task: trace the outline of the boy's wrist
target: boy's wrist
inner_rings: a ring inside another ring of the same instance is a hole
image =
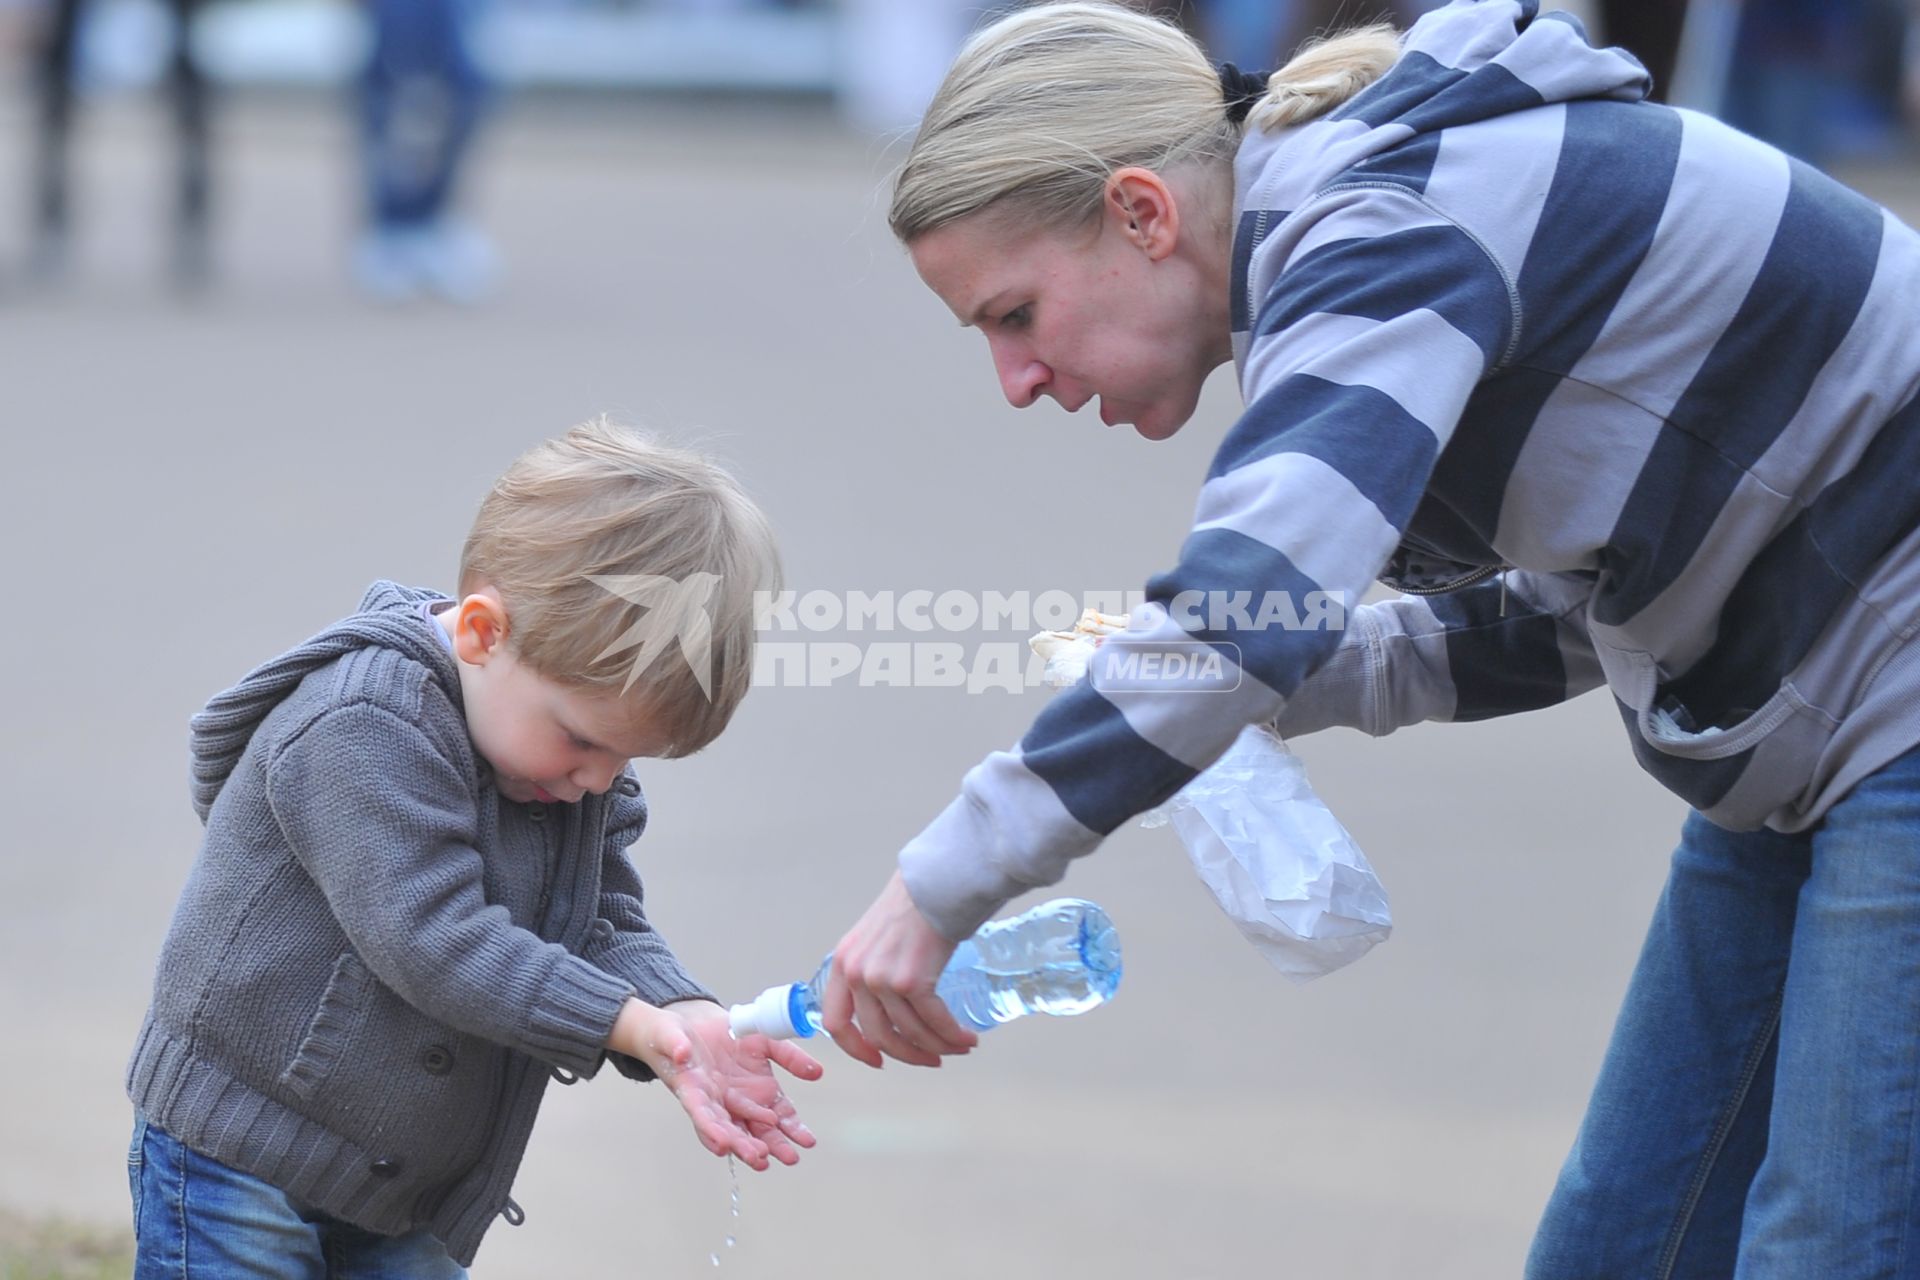
[[[698,1022],[718,1019],[723,1021],[729,1017],[724,1005],[710,998],[701,996],[691,996],[666,1003],[664,1009],[690,1022]]]
[[[665,1011],[631,995],[622,1004],[606,1041],[606,1048],[652,1064],[660,1019],[666,1015]]]

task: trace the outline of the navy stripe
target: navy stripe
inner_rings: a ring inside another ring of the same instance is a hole
[[[1504,278],[1476,242],[1453,225],[1429,225],[1369,237],[1341,240],[1319,246],[1283,269],[1261,307],[1254,329],[1255,338],[1277,334],[1309,315],[1329,313],[1387,321],[1421,309],[1432,310],[1479,346],[1489,364],[1504,351],[1512,324],[1512,307]]]
[[[1416,196],[1424,193],[1440,150],[1441,136],[1437,133],[1423,133],[1366,159],[1343,173],[1339,182],[1364,181],[1391,181],[1406,188]]]
[[[1375,127],[1392,122],[1443,90],[1467,77],[1469,73],[1442,65],[1430,55],[1419,51],[1411,51],[1404,54],[1386,73],[1330,116],[1334,120],[1356,119]]]
[[[1141,738],[1113,703],[1084,683],[1053,700],[1037,719],[1021,742],[1022,762],[1048,785],[1075,820],[1103,836],[1111,833],[1131,815],[1164,802],[1193,779],[1196,771]]]
[[[1521,348],[1510,366],[1475,390],[1448,452],[1436,465],[1433,487],[1486,537],[1497,529],[1510,476],[1534,423],[1560,381],[1589,351],[1645,258],[1664,211],[1678,163],[1682,132],[1680,116],[1665,108],[1601,102],[1568,104],[1559,158],[1517,284],[1525,321]]]
[[[1689,671],[1662,691],[1680,701],[1698,726],[1728,727],[1762,707],[1808,654],[1830,621],[1887,553],[1920,525],[1920,401],[1910,403],[1881,428],[1853,470],[1827,488],[1749,564],[1723,610],[1715,643]]]
[[[1753,757],[1755,748],[1719,760],[1693,760],[1669,755],[1651,746],[1639,731],[1637,712],[1616,697],[1616,705],[1624,721],[1635,757],[1641,766],[1660,783],[1697,809],[1708,809],[1725,797],[1742,775]]]
[[[1491,547],[1492,531],[1476,529],[1448,504],[1438,490],[1436,465],[1435,474],[1404,530],[1406,544],[1438,558],[1452,561],[1464,566],[1488,566],[1502,563],[1502,556]],[[1440,457],[1443,464],[1451,448]]]
[[[1395,529],[1404,528],[1427,484],[1438,445],[1432,431],[1385,393],[1363,385],[1344,385],[1297,373],[1268,390],[1246,409],[1217,452],[1208,475],[1209,480],[1281,452],[1312,455],[1349,479]]]
[[[1265,237],[1286,215],[1277,211],[1249,210],[1241,214],[1233,243],[1231,297],[1231,322],[1233,332],[1246,332],[1251,329],[1253,313],[1249,297],[1249,281],[1252,257]]]
[[[1463,79],[1442,89],[1429,100],[1419,104],[1391,122],[1425,133],[1542,106],[1546,101],[1542,94],[1503,66],[1490,63],[1476,69]]]
[[[1878,207],[1796,160],[1792,162],[1792,186],[1767,255],[1742,305],[1669,417],[1670,427],[1659,435],[1619,516],[1611,541],[1617,562],[1595,598],[1595,618],[1619,626],[1656,599],[1689,565],[1742,475],[1769,447],[1798,410],[1814,380],[1849,332],[1868,291],[1878,260],[1884,224]]]
[[[1309,595],[1322,587],[1295,566],[1285,554],[1255,539],[1226,529],[1206,529],[1188,536],[1177,568],[1151,578],[1147,585],[1147,598],[1169,609],[1183,592],[1201,593],[1191,598],[1210,602],[1236,596],[1248,602],[1249,628],[1223,611],[1218,629],[1205,625],[1189,632],[1192,638],[1216,646],[1249,674],[1285,697],[1338,646],[1338,630],[1260,624],[1258,613],[1263,597],[1272,591],[1289,595],[1294,616],[1306,621]],[[1213,622],[1207,603],[1198,607],[1201,624]]]
[[[1497,581],[1429,598],[1429,609],[1445,625],[1449,672],[1456,693],[1455,722],[1475,721],[1556,705],[1567,698],[1566,671],[1558,640],[1559,623],[1553,614],[1532,609],[1508,594]]]

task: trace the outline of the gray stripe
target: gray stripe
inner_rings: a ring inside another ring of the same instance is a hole
[[[1437,159],[1425,188],[1425,199],[1436,208],[1474,228],[1475,233],[1512,276],[1517,276],[1535,232],[1559,157],[1565,122],[1565,106],[1557,104],[1534,111],[1494,118],[1472,128],[1442,131]],[[1489,182],[1488,173],[1501,173],[1500,182]]]
[[[1709,119],[1683,111],[1681,145],[1672,188],[1651,246],[1600,335],[1574,371],[1579,378],[1610,389],[1662,418],[1681,398],[1744,300],[1763,262],[1789,191],[1790,175],[1784,156]]]
[[[1663,421],[1593,384],[1569,378],[1556,385],[1519,452],[1502,498],[1500,523],[1491,544],[1510,562],[1544,573],[1598,568],[1622,507],[1663,426]],[[1541,520],[1541,512],[1552,512],[1552,519]]]
[[[1416,310],[1387,321],[1322,312],[1305,317],[1279,333],[1263,337],[1248,364],[1262,386],[1273,386],[1297,372],[1343,385],[1370,387],[1390,397],[1443,441],[1451,433],[1485,359],[1476,343],[1432,310]]]
[[[1240,533],[1280,552],[1304,575],[1326,589],[1351,591],[1363,588],[1397,544],[1398,532],[1344,474],[1316,456],[1280,452],[1238,468],[1205,484],[1198,500],[1193,531],[1220,528]]]
[[[1777,490],[1811,500],[1820,490],[1848,473],[1884,422],[1920,392],[1920,324],[1916,324],[1916,300],[1920,300],[1920,236],[1883,211],[1884,233],[1871,285],[1849,332],[1817,375],[1796,414],[1753,465],[1752,472]]]

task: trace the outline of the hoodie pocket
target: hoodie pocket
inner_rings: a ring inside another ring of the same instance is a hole
[[[1647,745],[1664,754],[1686,760],[1715,761],[1748,752],[1801,713],[1813,711],[1791,682],[1783,682],[1764,704],[1731,724],[1694,730],[1679,709],[1666,704],[1659,666],[1650,653],[1613,647],[1595,638],[1595,650],[1615,694],[1630,711],[1635,729]]]
[[[332,1074],[367,1015],[372,981],[370,973],[354,953],[347,950],[338,958],[299,1046],[277,1082],[303,1100],[311,1100]]]

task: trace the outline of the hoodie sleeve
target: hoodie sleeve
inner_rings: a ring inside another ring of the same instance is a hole
[[[1339,647],[1345,602],[1362,595],[1396,547],[1473,389],[1515,339],[1516,311],[1508,278],[1475,238],[1416,198],[1395,188],[1339,189],[1287,221],[1286,240],[1265,247],[1286,257],[1254,315],[1243,379],[1247,407],[1213,461],[1177,564],[1148,582],[1147,602],[1129,631],[1108,639],[1087,681],[1055,698],[1015,748],[991,755],[967,774],[960,796],[901,852],[900,867],[916,905],[947,938],[963,938],[1018,892],[1059,880],[1071,858],[1087,853],[1128,818],[1167,799],[1220,755],[1246,725],[1278,718],[1288,696]]]
[[[1376,737],[1424,721],[1469,722],[1553,706],[1604,683],[1582,616],[1591,585],[1561,575],[1539,575],[1516,570],[1467,588],[1432,596],[1403,596],[1354,609],[1337,651],[1288,697],[1275,728],[1284,737],[1297,737],[1331,727],[1351,727]]]
[[[593,1072],[623,1001],[636,993],[631,983],[514,924],[505,908],[484,898],[482,857],[474,846],[474,799],[462,774],[414,722],[373,703],[355,702],[327,711],[283,744],[266,771],[269,803],[296,857],[318,886],[355,950],[373,973],[411,1005],[439,1021],[580,1074]]]

